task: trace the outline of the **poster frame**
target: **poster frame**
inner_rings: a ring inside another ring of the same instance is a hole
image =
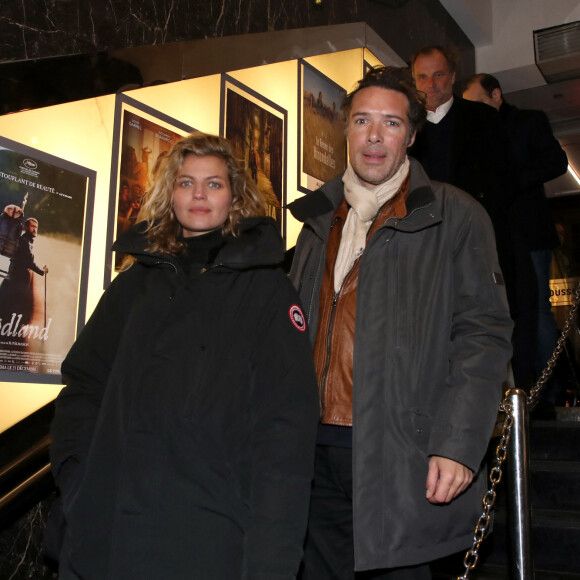
[[[363,59],[363,77],[367,75],[366,74],[375,68],[374,66],[369,63],[366,59]]]
[[[76,324],[74,338],[76,339],[85,325],[90,259],[97,172],[91,169],[13,140],[0,136],[0,146],[22,155],[79,175],[85,178],[85,195],[82,238],[80,254],[79,283],[78,287],[76,313]],[[26,371],[16,371],[0,370],[0,381],[5,382],[50,384],[62,384],[62,377],[60,373],[34,373]]]
[[[343,99],[348,92],[340,85],[321,72],[309,63],[303,59],[298,59],[297,63],[298,67],[298,81],[297,85],[298,89],[297,100],[298,124],[298,133],[297,144],[298,148],[297,179],[297,189],[301,192],[306,194],[310,193],[322,185],[325,182],[315,176],[307,174],[304,170],[304,148],[303,141],[305,132],[304,131],[304,69],[306,68],[311,72],[319,77],[320,81],[340,93]],[[346,170],[348,159],[346,133],[344,133],[344,166],[337,169],[336,175],[340,174]],[[307,184],[309,178],[315,182],[315,187],[309,188]],[[334,148],[338,145],[334,143]]]
[[[114,265],[114,253],[111,248],[113,244],[116,230],[118,190],[120,177],[120,171],[123,137],[123,115],[125,111],[133,112],[138,115],[146,115],[153,118],[160,126],[164,126],[173,132],[180,133],[184,136],[195,130],[193,127],[174,118],[123,93],[118,93],[115,98],[115,103],[111,165],[109,191],[109,204],[108,208],[103,288],[106,289],[112,281]]]
[[[234,78],[226,73],[222,73],[220,92],[221,97],[220,106],[220,112],[219,133],[222,137],[226,137],[227,90],[230,89],[239,95],[251,101],[256,105],[282,120],[283,125],[282,134],[282,152],[281,159],[283,167],[281,173],[281,197],[280,201],[281,207],[281,234],[285,248],[286,243],[287,225],[287,212],[286,208],[287,196],[287,173],[288,111],[276,103],[260,94],[255,90]]]

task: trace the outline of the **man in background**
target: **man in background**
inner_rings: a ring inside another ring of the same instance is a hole
[[[506,132],[516,161],[517,195],[509,207],[510,221],[522,233],[525,246],[531,258],[537,281],[537,350],[535,358],[535,375],[539,376],[553,352],[558,335],[550,303],[549,274],[553,251],[559,244],[559,239],[545,194],[544,183],[566,173],[568,162],[566,154],[554,136],[546,114],[538,110],[521,110],[505,101],[500,84],[492,75],[482,73],[472,76],[467,82],[462,96],[466,99],[486,104],[497,110]]]
[[[411,61],[412,72],[417,88],[426,95],[427,121],[417,136],[409,154],[421,162],[430,179],[449,183],[463,189],[483,205],[492,221],[499,260],[506,287],[511,316],[515,323],[513,339],[514,353],[512,364],[516,386],[523,387],[529,385],[534,376],[533,362],[535,351],[535,295],[530,295],[530,286],[535,290],[533,269],[529,256],[510,223],[508,209],[516,193],[515,162],[511,157],[508,140],[497,112],[479,103],[470,102],[453,93],[459,57],[453,47],[427,46],[412,54]]]

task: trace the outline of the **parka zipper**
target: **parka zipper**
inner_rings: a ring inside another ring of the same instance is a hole
[[[173,268],[176,273],[178,273],[178,269],[176,265],[172,262],[164,260],[157,260],[159,261],[155,261],[154,264],[155,266],[160,265],[169,265]]]

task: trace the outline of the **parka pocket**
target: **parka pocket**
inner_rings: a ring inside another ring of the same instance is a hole
[[[410,409],[410,415],[413,438],[417,446],[423,453],[427,453],[427,449],[428,445],[433,421],[431,416],[426,414],[418,409]]]

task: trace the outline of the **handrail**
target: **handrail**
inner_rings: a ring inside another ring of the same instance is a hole
[[[50,435],[45,433],[27,448],[4,465],[0,466],[0,523],[2,528],[14,521],[42,498],[49,493],[51,480],[49,454],[50,444]]]
[[[36,460],[43,454],[48,453],[50,446],[50,435],[47,434],[9,463],[0,469],[0,490],[5,480],[8,480],[16,472],[25,468],[30,463]]]
[[[28,478],[9,492],[0,498],[0,510],[2,510],[14,501],[22,494],[29,490],[33,486],[38,483],[43,479],[50,475],[51,464],[49,463],[41,468]]]

